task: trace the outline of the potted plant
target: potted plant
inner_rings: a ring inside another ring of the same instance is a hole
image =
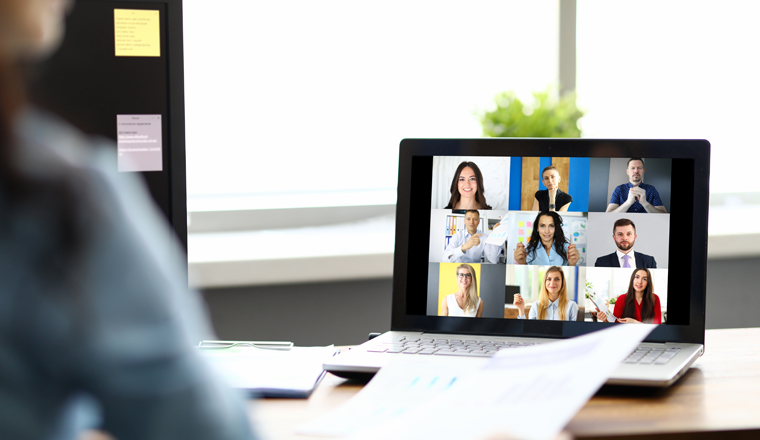
[[[572,93],[557,97],[557,93],[551,88],[541,92],[534,92],[532,102],[522,102],[514,92],[504,92],[497,95],[494,99],[497,109],[476,114],[482,126],[484,136],[495,137],[581,137],[581,130],[578,126],[578,121],[585,114],[576,106],[576,95]]]

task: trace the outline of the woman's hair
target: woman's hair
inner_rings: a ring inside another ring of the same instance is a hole
[[[16,65],[5,62],[0,58],[0,188],[5,189],[9,195],[15,194],[21,177],[17,168],[14,164],[16,154],[15,149],[15,142],[13,132],[16,117],[20,112],[24,99],[20,70]]]
[[[564,273],[560,267],[553,266],[546,270],[541,288],[539,299],[537,305],[538,309],[537,318],[542,320],[546,319],[547,309],[551,301],[550,301],[546,287],[546,282],[551,272],[559,272],[562,283],[559,293],[558,302],[558,308],[561,320],[566,320],[567,306],[568,301],[567,294],[567,288]]]
[[[624,308],[622,317],[636,319],[636,310],[635,297],[634,280],[637,273],[644,271],[647,277],[647,285],[644,291],[641,306],[641,322],[653,322],[655,314],[655,303],[653,281],[650,271],[647,269],[637,269],[632,272],[629,284],[628,290],[626,294]]]
[[[471,275],[471,281],[468,292],[463,309],[466,312],[475,310],[477,312],[478,298],[479,300],[477,289],[477,280],[474,268],[468,264],[460,264],[456,269],[457,275],[459,272],[459,270],[463,268],[468,270]]]
[[[554,170],[555,171],[559,174],[559,172],[557,168],[552,165],[548,165],[550,166],[545,167],[541,173],[541,181],[546,171],[550,170]]]
[[[484,188],[482,174],[477,165],[473,162],[464,161],[457,167],[450,187],[451,197],[448,204],[444,209],[454,209],[460,200],[460,195],[458,189],[458,180],[461,173],[464,168],[468,167],[472,168],[476,176],[477,182],[476,202],[480,205],[480,209],[492,209],[491,206],[487,205],[484,193]]]
[[[557,212],[551,211],[541,211],[536,217],[533,223],[533,229],[528,246],[526,248],[526,255],[533,255],[533,259],[535,258],[535,254],[541,241],[538,229],[539,225],[539,221],[542,216],[549,216],[553,218],[555,229],[554,240],[553,245],[558,255],[562,257],[566,265],[568,261],[567,255],[564,246],[568,241],[565,237],[562,227],[563,221],[562,217]]]

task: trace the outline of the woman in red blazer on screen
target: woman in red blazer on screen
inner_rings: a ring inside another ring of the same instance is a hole
[[[660,299],[654,292],[653,281],[649,269],[637,269],[632,273],[627,293],[619,296],[616,301],[613,313],[623,323],[642,323],[661,324],[662,320]],[[598,319],[602,322],[609,322],[604,312],[598,311]]]

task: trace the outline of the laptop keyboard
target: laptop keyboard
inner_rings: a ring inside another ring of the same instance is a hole
[[[498,341],[430,338],[411,338],[399,337],[389,342],[383,342],[378,344],[367,350],[368,352],[381,353],[396,353],[426,355],[466,356],[475,357],[489,357],[501,350],[519,347],[534,345],[534,343],[525,343]]]
[[[680,352],[680,347],[672,347],[667,349],[663,348],[653,348],[640,346],[623,362],[627,364],[646,364],[663,365],[667,363]]]
[[[371,353],[393,353],[426,355],[489,357],[502,350],[535,345],[537,343],[525,343],[505,341],[472,340],[460,339],[430,338],[408,338],[401,336],[397,336],[391,341],[379,342],[366,350]],[[660,348],[640,346],[623,362],[627,364],[644,364],[663,365],[667,363],[679,353],[680,347]]]

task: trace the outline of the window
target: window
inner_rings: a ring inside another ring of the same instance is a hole
[[[706,138],[712,143],[711,192],[760,191],[754,172],[740,172],[739,164],[760,164],[760,140],[756,134],[757,122],[760,118],[760,89],[756,84],[760,74],[760,59],[758,55],[760,3],[734,0],[719,3],[689,0],[666,1],[612,2],[600,0],[586,0],[577,2],[577,89],[580,106],[588,111],[582,122],[585,137]]]
[[[186,0],[184,4],[188,188],[190,211],[204,205],[224,209],[218,199],[234,200],[241,208],[294,207],[367,203],[395,203],[399,141],[405,137],[481,137],[481,128],[473,112],[489,107],[497,93],[511,89],[524,95],[556,84],[558,67],[558,1],[552,0],[525,2],[483,1],[470,2],[412,1],[357,2],[353,1],[312,1]]]

